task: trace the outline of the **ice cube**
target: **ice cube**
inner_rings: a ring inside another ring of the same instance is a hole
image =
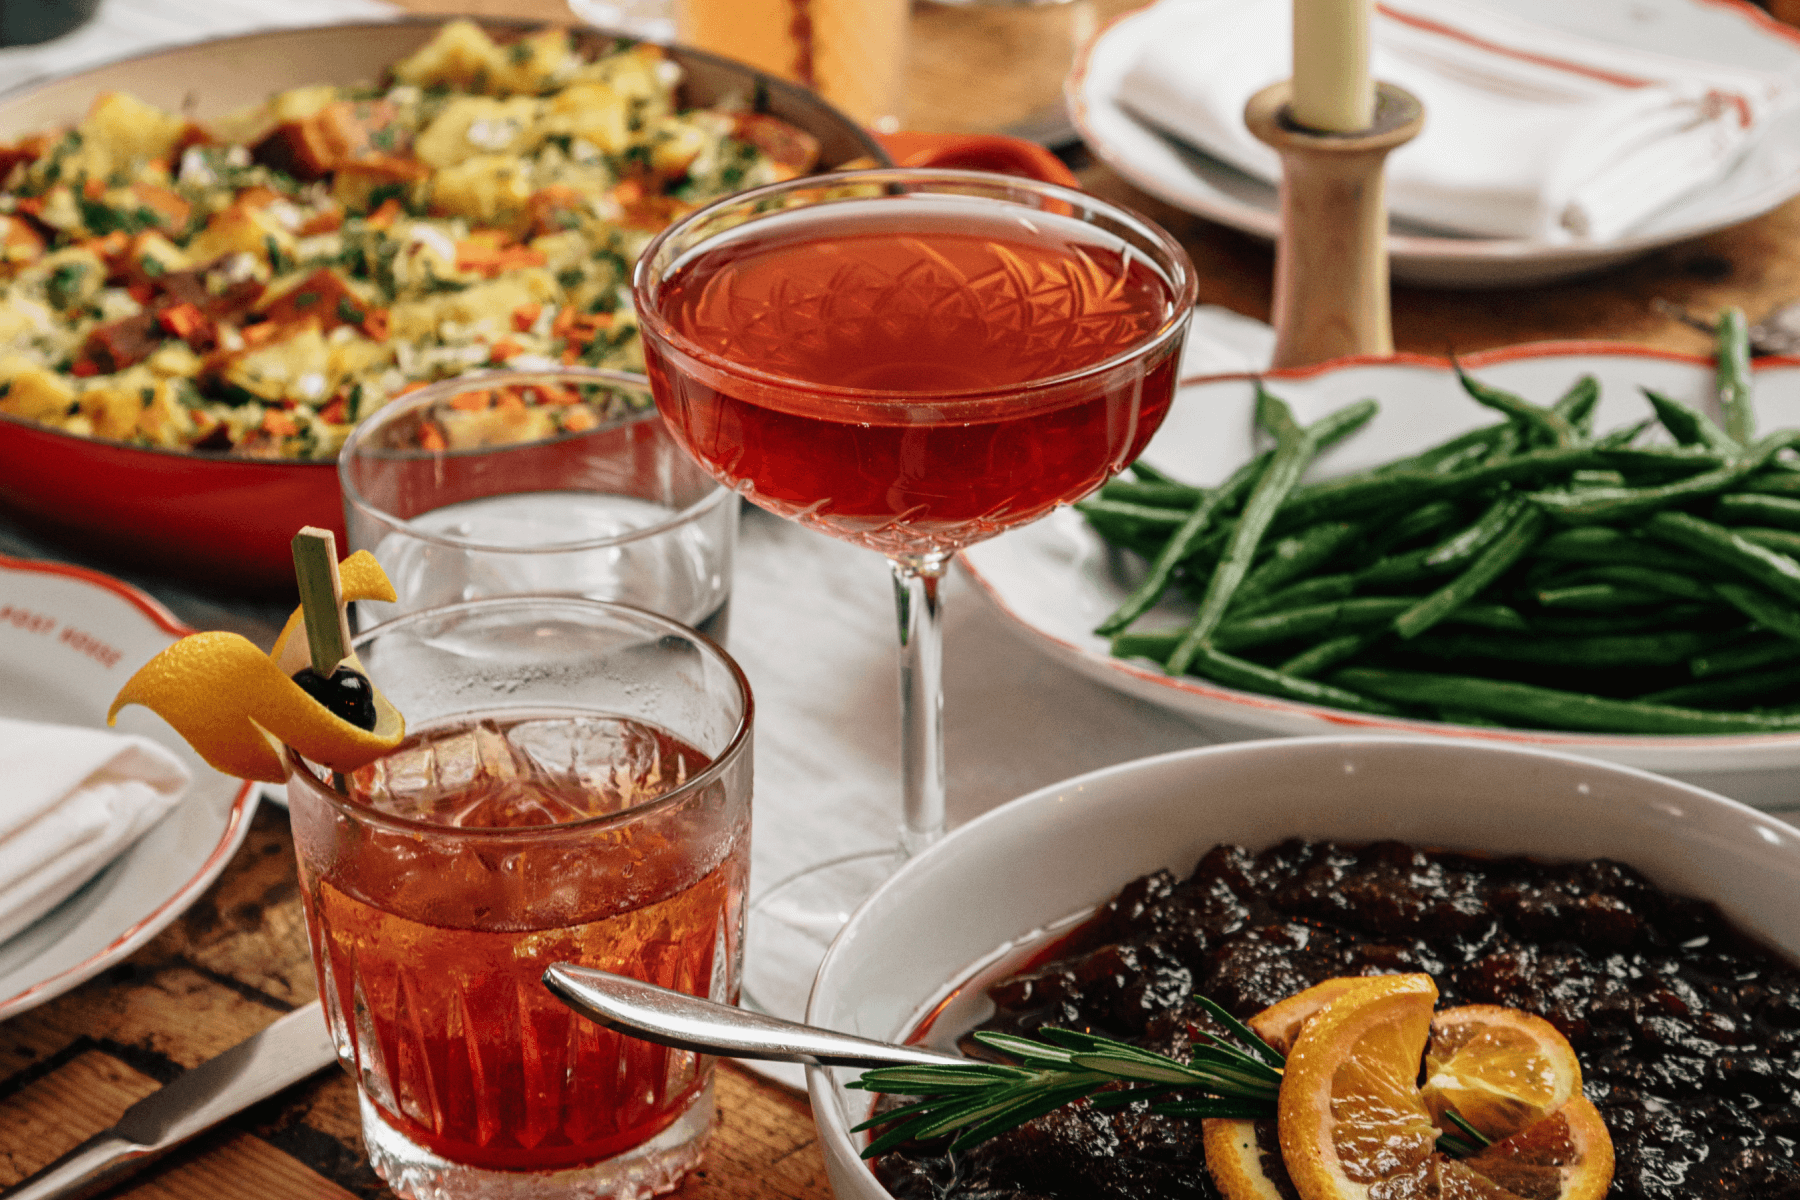
[[[616,717],[560,715],[501,724],[488,720],[427,732],[351,778],[352,798],[392,815],[458,827],[503,827],[553,824],[626,810],[682,785],[697,766],[673,741],[645,724]]]

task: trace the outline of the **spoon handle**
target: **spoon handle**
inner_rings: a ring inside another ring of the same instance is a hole
[[[559,963],[549,967],[542,978],[546,987],[569,1007],[602,1025],[659,1044],[690,1051],[739,1058],[867,1068],[902,1065],[936,1065],[968,1062],[959,1056],[925,1048],[881,1042],[793,1022],[665,989],[645,982],[573,964]]]

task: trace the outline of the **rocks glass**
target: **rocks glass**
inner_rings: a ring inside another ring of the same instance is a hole
[[[423,1198],[644,1197],[673,1189],[696,1162],[713,1121],[712,1059],[628,1038],[577,1017],[539,984],[551,962],[573,961],[730,1004],[737,999],[749,854],[752,702],[742,671],[718,646],[683,626],[637,609],[574,598],[509,597],[414,612],[362,634],[355,647],[371,678],[408,718],[409,740],[395,752],[345,778],[290,755],[289,800],[307,919],[323,1004],[342,1062],[358,1081],[365,1139],[373,1166],[400,1195]]]

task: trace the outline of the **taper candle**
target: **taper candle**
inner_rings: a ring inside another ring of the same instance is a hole
[[[1329,133],[1358,133],[1374,124],[1374,92],[1370,72],[1370,27],[1372,0],[1293,0],[1292,120],[1305,129]]]

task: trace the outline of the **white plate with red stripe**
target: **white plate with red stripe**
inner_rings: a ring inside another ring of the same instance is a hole
[[[1782,113],[1723,178],[1652,216],[1623,237],[1609,242],[1555,244],[1524,239],[1445,236],[1401,221],[1389,229],[1390,264],[1395,280],[1432,286],[1467,287],[1520,286],[1591,272],[1661,247],[1755,218],[1800,193],[1800,108]],[[1160,132],[1118,103],[1119,83],[1149,44],[1168,37],[1183,21],[1179,3],[1158,3],[1126,15],[1107,27],[1079,56],[1066,86],[1071,117],[1094,153],[1139,188],[1176,207],[1264,239],[1274,239],[1279,229],[1277,188]],[[1482,0],[1510,16],[1590,38],[1688,58],[1800,75],[1800,32],[1743,0]]]
[[[1063,508],[1042,521],[963,551],[962,560],[981,593],[1040,650],[1090,678],[1185,715],[1199,725],[1200,741],[1292,735],[1419,733],[1507,742],[1562,750],[1668,774],[1766,809],[1800,808],[1800,733],[1729,736],[1610,735],[1488,728],[1372,716],[1243,692],[1194,677],[1170,677],[1150,664],[1112,658],[1107,641],[1091,632],[1127,596],[1131,573],[1075,512]],[[1375,420],[1322,457],[1308,478],[1320,478],[1378,465],[1494,420],[1494,414],[1464,397],[1446,360],[1406,355],[1382,359],[1349,359],[1266,375],[1267,385],[1305,421],[1369,396],[1382,406]],[[1643,385],[1711,410],[1712,364],[1700,358],[1609,343],[1541,343],[1470,355],[1462,363],[1486,381],[1547,404],[1584,373],[1594,373],[1604,388],[1594,427],[1604,431],[1651,415],[1638,389]],[[1168,419],[1145,452],[1144,460],[1186,482],[1207,486],[1221,481],[1252,454],[1253,382],[1247,375],[1184,380]],[[1761,430],[1800,425],[1800,359],[1764,359],[1756,372],[1756,406]],[[1147,614],[1135,628],[1175,625],[1186,618],[1172,607]]]
[[[254,786],[209,769],[166,724],[145,709],[131,707],[120,715],[118,728],[155,739],[177,755],[194,776],[188,792],[172,812],[66,901],[0,946],[0,1020],[55,997],[135,952],[196,901],[217,877],[246,834],[254,808]],[[0,715],[37,721],[105,727],[105,713],[119,687],[139,666],[188,631],[157,602],[136,589],[96,572],[65,565],[0,556]]]

